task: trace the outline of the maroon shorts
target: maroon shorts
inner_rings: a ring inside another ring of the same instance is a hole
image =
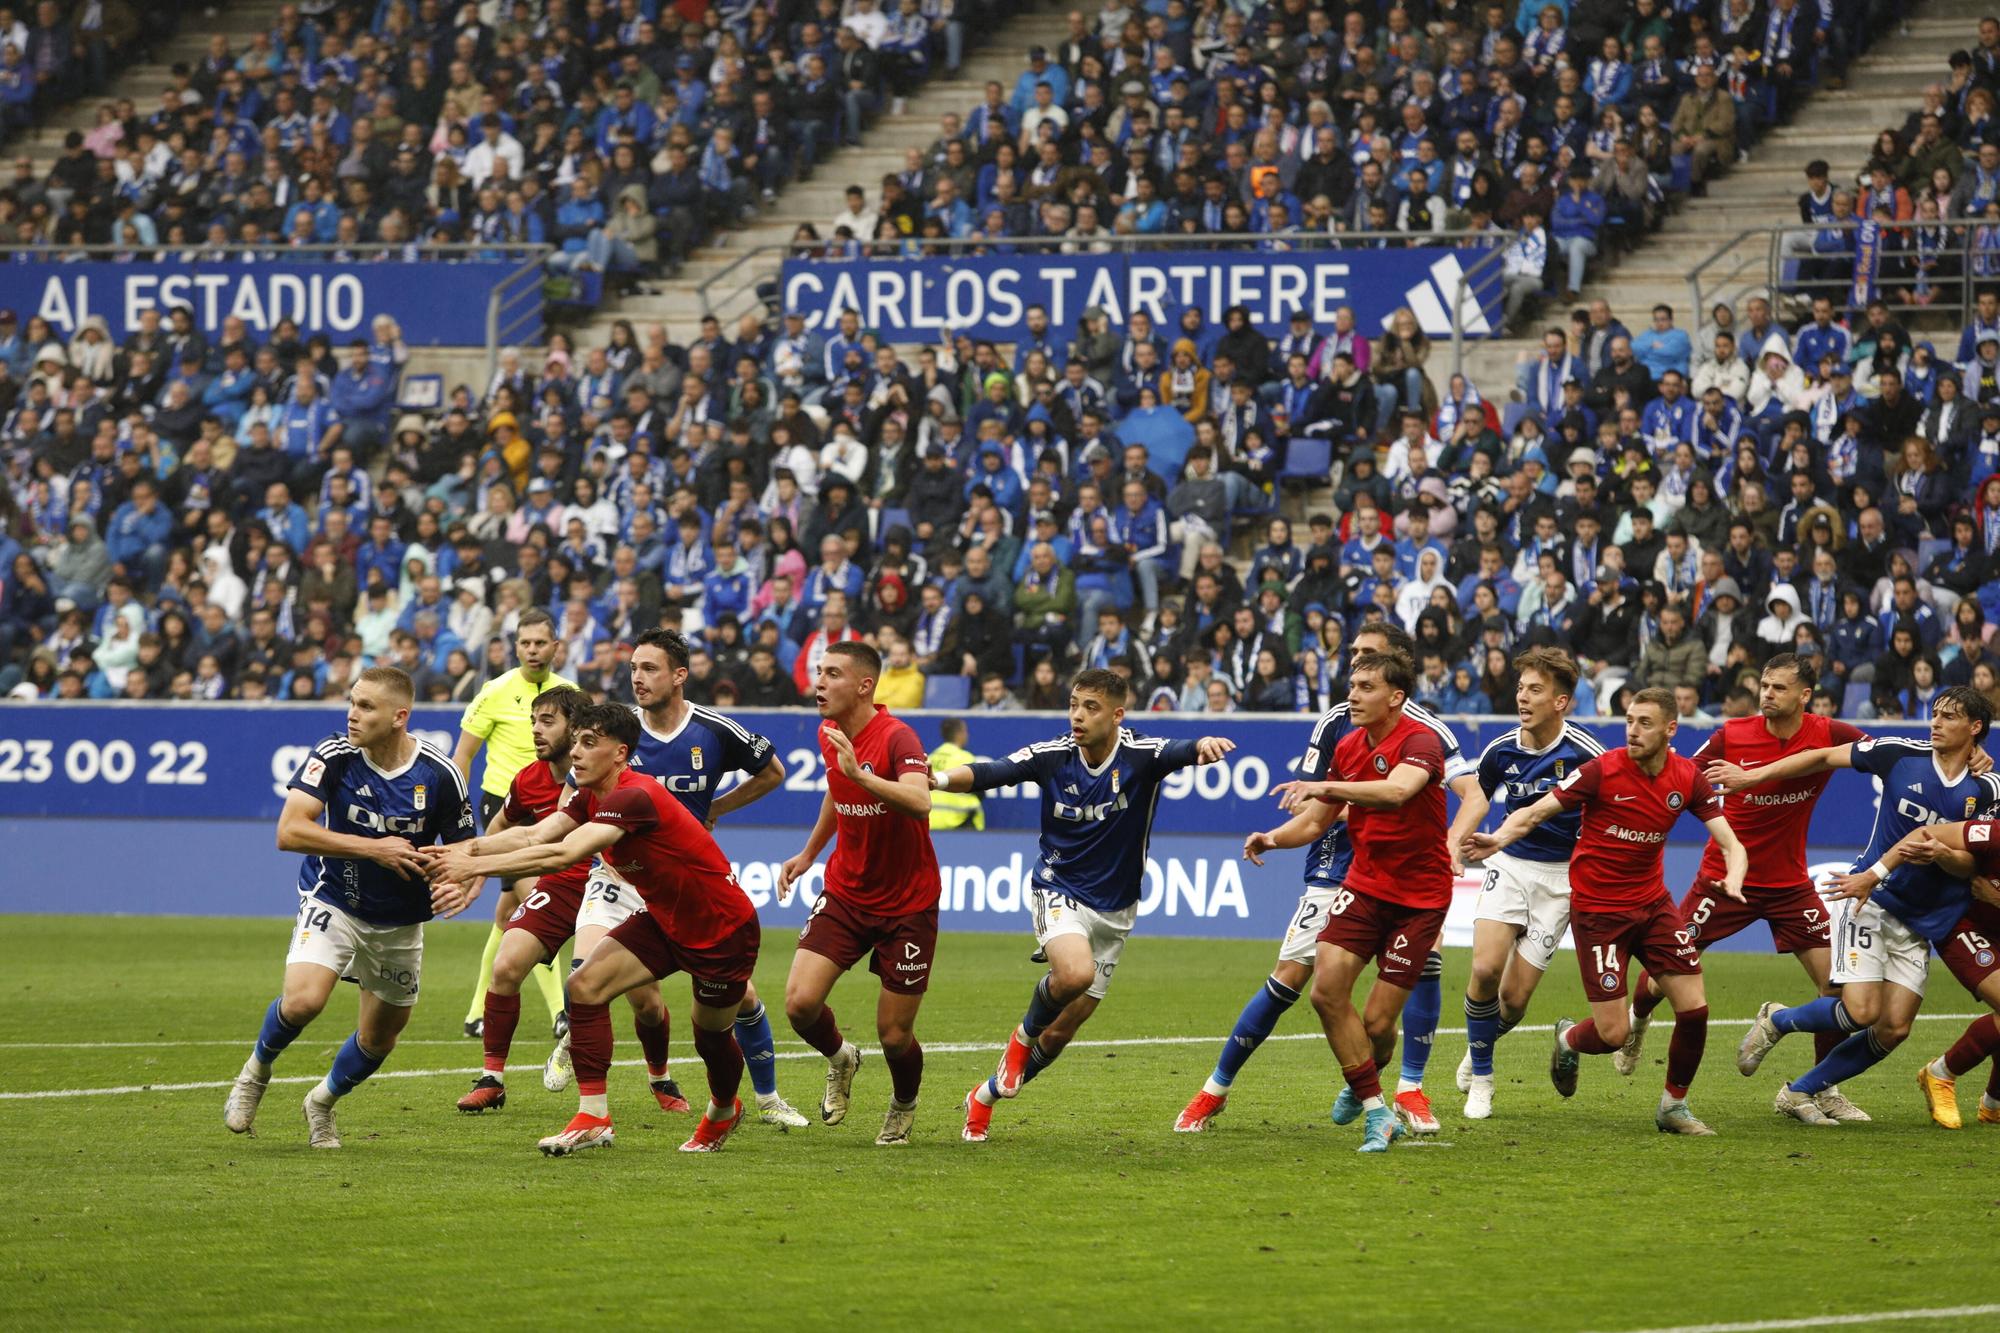
[[[907,994],[921,994],[927,990],[938,935],[938,912],[936,908],[900,915],[880,915],[857,909],[831,894],[822,892],[798,938],[798,947],[830,959],[845,972],[871,952],[870,970],[879,977],[884,990]]]
[[[1359,957],[1377,959],[1380,980],[1404,989],[1413,989],[1420,979],[1427,959],[1442,930],[1447,911],[1446,907],[1424,908],[1401,905],[1351,888],[1336,889],[1317,941],[1335,946]]]
[[[1829,911],[1815,889],[1805,882],[1787,887],[1755,887],[1745,884],[1743,891],[1747,902],[1739,903],[1712,887],[1706,878],[1697,878],[1682,900],[1679,908],[1688,934],[1698,950],[1704,950],[1761,921],[1768,922],[1775,953],[1791,953],[1830,948]]]
[[[553,958],[575,933],[576,920],[584,898],[586,883],[580,879],[572,881],[558,874],[542,877],[509,918],[507,929],[525,930],[536,937],[549,957]]]
[[[1948,938],[1937,942],[1936,947],[1941,960],[1968,992],[1978,997],[1979,988],[2000,969],[2000,910],[1975,901]]]
[[[723,940],[704,948],[691,948],[674,941],[648,911],[637,912],[606,935],[635,956],[658,980],[682,970],[691,976],[695,1002],[703,1006],[734,1009],[745,995],[756,964],[761,935],[759,921],[753,916]]]
[[[1617,999],[1626,996],[1628,965],[1636,959],[1652,975],[1696,975],[1701,972],[1699,953],[1684,924],[1680,911],[1665,892],[1652,903],[1640,907],[1603,911],[1571,910],[1570,927],[1587,998],[1592,1002]]]

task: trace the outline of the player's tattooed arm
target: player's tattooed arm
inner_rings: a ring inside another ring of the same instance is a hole
[[[1493,832],[1472,832],[1462,840],[1460,854],[1465,862],[1476,863],[1505,848],[1563,810],[1563,804],[1553,795],[1545,795],[1530,805],[1517,809]]]
[[[1747,770],[1726,761],[1713,762],[1703,771],[1707,780],[1725,794],[1734,794],[1752,786],[1810,775],[1836,768],[1852,768],[1852,743],[1802,751],[1753,770]]]
[[[279,851],[331,857],[351,861],[366,860],[376,862],[407,880],[419,880],[425,877],[426,866],[416,847],[404,837],[369,837],[333,832],[319,823],[325,803],[299,790],[289,791],[277,825],[277,844]]]

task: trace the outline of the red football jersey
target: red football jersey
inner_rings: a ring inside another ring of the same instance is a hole
[[[940,875],[927,821],[896,812],[840,771],[838,757],[826,735],[828,723],[824,723],[819,738],[827,771],[828,793],[836,812],[836,842],[825,871],[825,889],[857,909],[887,917],[935,909],[941,894]],[[929,773],[927,754],[911,728],[878,704],[874,715],[851,741],[858,764],[878,777],[897,782],[906,773]]]
[[[1333,780],[1352,783],[1384,780],[1400,764],[1416,765],[1430,774],[1430,782],[1413,798],[1397,809],[1370,809],[1350,805],[1345,818],[1354,856],[1344,884],[1386,901],[1415,908],[1449,908],[1452,896],[1452,877],[1447,839],[1448,824],[1444,777],[1446,758],[1441,741],[1433,728],[1405,714],[1378,745],[1371,744],[1366,731],[1357,727],[1335,745],[1331,767]]]
[[[1670,751],[1660,775],[1649,778],[1631,758],[1628,749],[1620,746],[1584,763],[1548,793],[1567,808],[1583,807],[1578,844],[1570,862],[1571,905],[1573,911],[1610,911],[1646,906],[1664,894],[1663,855],[1668,830],[1685,811],[1704,821],[1722,814],[1722,803],[1693,760]]]
[[[1725,817],[1747,852],[1751,868],[1748,883],[1766,887],[1790,887],[1808,882],[1806,848],[1811,809],[1832,776],[1831,771],[1755,787],[1722,799]],[[1699,770],[1718,760],[1754,770],[1801,751],[1854,743],[1867,737],[1851,724],[1807,712],[1797,732],[1786,742],[1774,738],[1762,716],[1732,719],[1715,728],[1692,757]],[[1727,871],[1720,847],[1709,839],[1698,872],[1700,879],[1719,881]]]
[[[605,865],[638,889],[652,917],[676,944],[697,950],[720,943],[756,915],[753,906],[738,884],[728,860],[705,828],[655,779],[629,770],[620,773],[615,789],[602,800],[589,790],[579,790],[563,812],[578,823],[601,822],[625,832],[620,841],[601,855]]]
[[[556,779],[545,761],[534,760],[516,772],[502,809],[510,826],[523,826],[536,824],[561,809],[564,784]],[[559,887],[580,892],[587,886],[590,859],[586,858],[570,866],[540,877],[540,884],[552,891]]]

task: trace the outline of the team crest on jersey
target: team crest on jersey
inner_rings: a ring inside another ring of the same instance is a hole
[[[874,771],[871,761],[863,761],[860,766],[862,771],[872,775]]]
[[[425,812],[427,799],[427,789],[425,785],[419,784],[414,787],[414,807],[417,812]]]
[[[1374,766],[1377,772],[1381,774],[1386,774],[1389,770],[1389,765],[1386,756],[1378,754],[1374,758]]]
[[[1120,790],[1121,777],[1120,770],[1113,768],[1111,775],[1111,789],[1115,796]]]
[[[1564,777],[1565,763],[1566,761],[1559,759],[1554,763],[1554,773],[1556,780],[1560,781]]]
[[[1977,807],[1978,799],[1976,796],[1968,796],[1965,800],[1965,811],[1964,818],[1971,819],[1974,815]]]
[[[1615,990],[1620,982],[1617,973],[1607,972],[1600,977],[1600,987],[1607,991]]]
[[[1975,956],[1976,964],[1982,968],[1990,967],[1994,962],[1995,956],[1992,950],[1979,950]]]
[[[690,760],[691,768],[695,771],[700,771],[703,767],[703,756],[701,746],[692,746],[690,752]]]
[[[1668,809],[1677,811],[1683,806],[1683,797],[1681,793],[1677,792],[1671,792],[1667,798]]]

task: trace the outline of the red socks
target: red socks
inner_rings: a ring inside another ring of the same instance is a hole
[[[569,1007],[571,1026],[570,1036],[572,1060],[579,1096],[603,1095],[614,1045],[608,1004],[585,1004],[572,1002]]]
[[[829,1005],[823,1005],[817,1017],[806,1025],[792,1024],[797,1035],[825,1057],[831,1059],[837,1054],[845,1043],[835,1020],[834,1012]]]
[[[633,1026],[651,1079],[666,1078],[669,1066],[669,1019],[663,1013],[663,1021],[656,1025],[649,1025],[635,1013]]]
[[[1564,1039],[1571,1050],[1581,1055],[1600,1055],[1614,1053],[1618,1047],[1605,1041],[1600,1035],[1593,1019],[1586,1019],[1568,1029]]]
[[[1378,1098],[1382,1096],[1378,1065],[1372,1058],[1358,1065],[1342,1067],[1342,1075],[1354,1095],[1364,1102],[1370,1098]]]
[[[1648,985],[1652,980],[1651,973],[1642,973],[1632,992],[1631,1006],[1635,1014],[1642,1018],[1649,1016],[1665,999],[1663,991]]]
[[[489,989],[485,997],[482,1036],[485,1071],[495,1075],[503,1074],[520,1015],[520,998],[518,994],[502,995]]]
[[[1701,1062],[1705,1046],[1709,1012],[1707,1006],[1676,1013],[1674,1030],[1669,1049],[1666,1091],[1675,1098],[1684,1098]]]
[[[2000,1052],[2000,1021],[1990,1012],[1971,1023],[1961,1036],[1944,1054],[1944,1063],[1955,1079]],[[1996,1068],[1994,1078],[2000,1080],[2000,1068]]]
[[[745,1066],[742,1054],[732,1030],[711,1031],[696,1024],[694,1028],[694,1046],[705,1067],[712,1104],[726,1110],[734,1104]]]
[[[913,1039],[902,1053],[893,1055],[884,1051],[884,1060],[891,1074],[895,1099],[907,1107],[917,1100],[923,1070],[924,1058],[922,1046]]]

